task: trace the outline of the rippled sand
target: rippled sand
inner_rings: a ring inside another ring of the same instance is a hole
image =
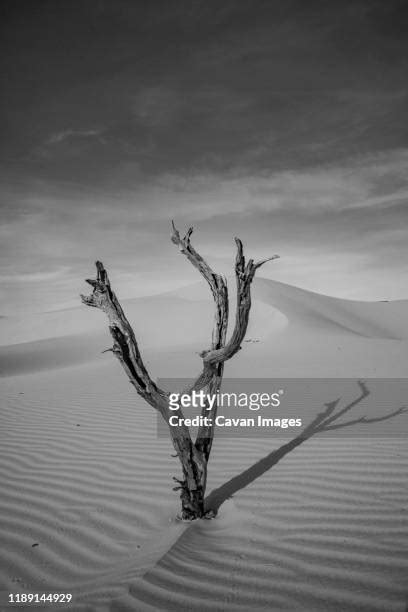
[[[7,592],[72,592],[73,602],[68,609],[82,611],[246,611],[251,610],[325,612],[405,612],[408,592],[408,444],[405,439],[314,438],[287,455],[273,468],[222,505],[217,519],[187,524],[177,521],[178,500],[170,479],[180,471],[169,440],[156,438],[156,414],[138,398],[110,353],[77,365],[47,362],[46,367],[17,369],[1,380],[0,511],[0,610],[7,610]],[[272,375],[367,375],[388,376],[393,364],[398,376],[407,376],[407,348],[403,333],[398,337],[395,313],[388,317],[387,304],[368,305],[365,312],[359,303],[300,296],[295,292],[279,297],[276,283],[274,293],[259,284],[258,324],[248,336],[260,337],[260,343],[248,343],[227,372],[229,376]],[[219,486],[280,445],[274,436],[269,439],[216,439],[210,465],[208,490]],[[188,351],[168,348],[160,352],[151,349],[148,360],[154,374],[180,375],[200,367],[198,357],[191,367]],[[406,304],[401,302],[396,310],[407,312]],[[317,337],[313,354],[307,351]]]

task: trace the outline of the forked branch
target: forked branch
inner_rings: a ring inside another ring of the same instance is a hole
[[[84,304],[101,309],[108,316],[110,332],[114,342],[112,350],[121,363],[137,393],[159,412],[168,423],[171,415],[168,393],[159,388],[151,378],[143,362],[133,329],[128,321],[118,300],[110,285],[108,275],[102,263],[96,262],[97,275],[96,279],[86,279],[93,288],[93,293],[89,296],[80,295]],[[192,442],[189,429],[183,423],[177,427],[169,427],[172,442],[181,463],[184,477],[181,495],[182,503],[182,517],[187,518],[202,513],[202,501],[203,491],[201,482],[205,482],[206,470],[206,463]],[[179,415],[182,420],[183,416],[180,408]]]
[[[241,349],[241,345],[246,333],[249,320],[249,316],[251,305],[251,293],[250,288],[257,269],[267,262],[279,258],[278,254],[255,263],[251,258],[247,264],[243,253],[243,246],[240,239],[236,238],[237,252],[235,266],[235,270],[237,293],[237,300],[235,324],[231,337],[224,347],[214,350],[206,351],[202,353],[203,361],[205,365],[214,365],[218,363],[224,362],[232,357]]]
[[[194,228],[190,226],[183,239],[172,220],[173,233],[171,239],[179,248],[181,253],[185,255],[192,265],[197,268],[210,287],[213,296],[215,307],[214,323],[212,335],[211,350],[217,350],[225,345],[228,324],[229,306],[227,281],[223,276],[214,272],[211,268],[191,244],[191,236]],[[211,425],[201,425],[198,431],[195,446],[207,461],[212,447],[214,424],[218,406],[215,404],[209,412],[206,405],[202,407],[202,416],[207,418],[206,422],[211,422]],[[206,375],[200,374],[192,386],[184,391],[189,393],[194,389],[206,389],[209,394],[216,394],[220,387],[223,375],[224,364],[220,363],[204,371]]]
[[[177,230],[173,221],[172,222],[173,233],[171,239],[174,244],[178,245],[181,252],[185,255],[192,265],[198,269],[200,273],[209,285],[215,302],[215,314],[213,331],[212,336],[212,348],[215,349],[219,348],[225,344],[228,322],[228,313],[229,309],[227,284],[225,278],[221,275],[215,273],[201,256],[194,248],[191,243],[191,236],[193,232],[193,227],[190,227],[182,239],[178,230]]]
[[[215,304],[215,316],[211,348],[200,353],[203,360],[203,370],[194,382],[187,392],[207,388],[210,394],[215,394],[219,388],[221,383],[225,361],[231,358],[240,349],[247,330],[251,305],[250,286],[254,277],[256,270],[268,261],[276,259],[278,254],[255,263],[251,258],[246,265],[241,239],[236,238],[237,252],[235,271],[237,287],[237,305],[234,330],[227,344],[226,337],[228,322],[228,293],[226,281],[221,275],[215,273],[194,248],[191,243],[192,228],[190,226],[183,239],[172,221],[173,232],[172,240],[186,257],[199,271],[211,288]],[[195,446],[203,452],[207,459],[211,448],[214,425],[204,425],[199,428]],[[214,423],[217,408],[215,404],[210,412],[203,406],[202,415],[209,417],[209,421]]]
[[[235,266],[236,288],[236,311],[234,328],[231,336],[228,342],[218,348],[213,346],[208,350],[204,350],[200,354],[203,360],[203,370],[190,389],[199,390],[210,384],[217,367],[224,363],[236,354],[241,348],[241,344],[245,337],[248,325],[251,306],[251,285],[257,269],[267,262],[279,258],[276,254],[268,258],[255,262],[251,259],[246,263],[244,255],[242,242],[239,238],[235,238],[237,248],[237,252]],[[191,233],[190,229],[186,236],[190,237]]]

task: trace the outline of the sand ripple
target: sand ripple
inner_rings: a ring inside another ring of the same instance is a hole
[[[288,455],[278,465],[222,506],[218,519],[186,525],[176,521],[177,499],[171,489],[171,476],[179,472],[168,440],[156,440],[155,414],[137,398],[120,371],[109,363],[4,379],[0,457],[1,587],[5,611],[5,592],[72,591],[75,603],[69,609],[81,611],[245,611],[249,610],[403,612],[407,596],[408,552],[408,445],[403,440],[311,440]],[[215,443],[209,487],[217,487],[271,450],[272,440],[221,440]]]

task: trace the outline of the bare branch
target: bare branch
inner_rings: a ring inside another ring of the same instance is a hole
[[[209,285],[215,302],[215,315],[213,332],[212,337],[212,349],[217,349],[224,345],[226,337],[228,322],[228,294],[227,283],[223,276],[215,273],[191,244],[191,236],[194,228],[190,226],[183,239],[172,220],[173,233],[171,237],[172,242],[179,246],[180,251],[185,255],[192,265],[198,269],[200,273]]]
[[[237,287],[237,305],[235,325],[231,338],[226,345],[226,336],[228,321],[228,293],[225,279],[220,275],[216,274],[194,248],[191,244],[192,226],[188,230],[183,239],[172,220],[173,233],[171,238],[174,244],[178,245],[180,250],[199,271],[209,284],[215,301],[215,317],[211,348],[200,353],[203,360],[203,370],[190,388],[186,392],[207,388],[211,393],[215,393],[220,388],[223,372],[224,362],[232,357],[240,348],[246,333],[251,305],[250,286],[255,274],[256,270],[268,261],[276,259],[278,254],[255,263],[251,258],[245,266],[242,241],[236,237],[237,253],[235,267]],[[208,457],[212,442],[213,434],[213,426],[200,426],[196,441],[196,447],[203,451],[204,455]],[[203,408],[202,414],[214,420],[217,409],[215,405],[210,412]]]
[[[257,269],[266,263],[273,260],[280,258],[280,256],[276,254],[275,254],[270,257],[262,260],[261,260],[255,264],[254,263],[255,270]]]
[[[215,305],[215,312],[211,346],[211,350],[216,350],[221,348],[225,345],[228,323],[229,307],[227,283],[223,276],[216,274],[191,244],[191,236],[193,232],[193,227],[189,227],[183,239],[172,220],[173,233],[171,239],[174,244],[178,245],[180,250],[200,273],[210,286]],[[209,392],[215,394],[220,387],[224,367],[222,362],[211,366],[205,365],[203,372],[199,375],[190,388],[184,391],[189,393],[194,389],[198,390],[207,387]],[[212,424],[211,426],[201,426],[198,431],[195,445],[207,461],[211,448],[214,429]],[[207,411],[206,407],[202,407],[202,416],[206,416],[214,423],[218,406],[214,406],[211,411]]]
[[[167,393],[160,389],[150,377],[142,359],[135,336],[134,332],[115,294],[111,289],[109,277],[101,261],[96,261],[97,279],[86,279],[93,288],[93,293],[89,296],[81,295],[82,302],[88,306],[99,308],[107,315],[109,322],[109,329],[114,341],[112,351],[122,364],[132,384],[140,395],[151,405],[165,415],[168,408],[168,398]]]
[[[159,388],[149,375],[141,356],[133,329],[128,321],[116,296],[111,289],[108,275],[102,263],[96,261],[97,278],[86,281],[93,287],[93,293],[89,296],[81,296],[84,304],[101,309],[108,316],[110,332],[114,341],[112,351],[119,360],[128,376],[129,380],[139,394],[152,406],[158,410],[168,424],[171,415],[168,394]],[[182,424],[176,427],[169,426],[170,434],[175,451],[181,462],[184,479],[181,486],[182,512],[183,520],[203,514],[203,497],[207,471],[206,460],[192,442],[189,428]],[[178,415],[182,420],[183,416],[180,408]]]
[[[192,246],[190,238],[194,228],[190,227],[183,239],[172,220],[173,233],[171,238],[173,242],[178,245],[180,250],[200,272],[210,285],[216,305],[216,312],[212,346],[209,350],[203,350],[200,354],[203,360],[203,370],[192,386],[189,391],[201,389],[210,384],[211,380],[217,373],[217,368],[241,349],[241,344],[245,336],[248,324],[251,304],[250,286],[257,270],[265,263],[278,258],[277,254],[256,263],[251,259],[246,263],[243,251],[243,244],[239,238],[235,238],[237,250],[235,269],[237,288],[237,302],[235,326],[229,342],[225,343],[227,327],[228,307],[228,296],[226,283],[222,276],[214,273],[208,265]]]
[[[246,263],[243,251],[243,246],[242,242],[239,238],[235,238],[237,248],[237,252],[235,264],[235,269],[237,292],[237,302],[235,324],[233,332],[230,339],[225,346],[217,350],[211,350],[202,354],[204,366],[209,366],[224,362],[234,356],[241,348],[241,344],[246,334],[251,306],[251,295],[250,288],[257,269],[267,262],[279,258],[278,254],[266,259],[262,260],[256,263],[251,259]]]

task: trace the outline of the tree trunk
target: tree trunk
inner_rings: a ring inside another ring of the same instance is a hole
[[[173,476],[173,480],[178,483],[172,490],[180,490],[181,507],[181,516],[182,520],[195,520],[204,516],[204,497],[206,488],[207,472],[207,461],[202,453],[198,451],[191,439],[183,438],[173,438],[173,443],[180,461],[182,469],[182,480]]]
[[[184,464],[188,461],[188,455],[181,460],[184,480],[178,481],[180,484],[181,514],[182,520],[195,520],[204,516],[204,499],[206,486],[207,464],[204,465],[204,469],[199,469],[194,460],[192,460],[189,466],[193,467],[195,474],[195,481],[193,485],[186,479],[187,471]],[[179,487],[175,487],[177,490]]]

